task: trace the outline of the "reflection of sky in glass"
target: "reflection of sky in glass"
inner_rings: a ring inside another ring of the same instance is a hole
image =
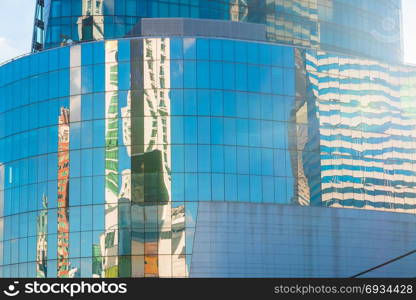
[[[403,30],[404,52],[404,61],[410,63],[416,63],[416,43],[415,39],[416,23],[416,19],[414,18],[416,10],[416,1],[412,0],[402,0],[403,4]]]

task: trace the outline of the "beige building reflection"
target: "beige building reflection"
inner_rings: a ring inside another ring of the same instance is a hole
[[[185,221],[184,206],[172,207],[171,196],[170,103],[169,93],[170,85],[170,39],[157,38],[140,41],[140,48],[143,54],[142,70],[142,85],[144,92],[128,92],[127,105],[120,108],[121,116],[119,114],[118,81],[117,41],[106,42],[106,84],[106,194],[105,232],[100,239],[100,255],[102,255],[102,267],[93,272],[95,277],[183,277],[187,276],[185,260]],[[119,159],[127,159],[120,156],[124,148],[131,163],[131,169],[120,169]],[[123,145],[119,145],[121,131]],[[96,265],[100,260],[94,259]],[[120,116],[123,120],[118,123]],[[119,130],[119,123],[123,128]],[[99,255],[95,249],[95,256]],[[141,113],[137,116],[138,109]],[[135,111],[134,117],[131,111]]]
[[[103,0],[82,0],[82,16],[78,18],[77,25],[78,23],[78,35],[80,41],[99,40],[104,38],[104,27],[103,4]]]
[[[43,194],[42,199],[42,208],[39,213],[37,217],[37,243],[36,250],[37,248],[36,259],[36,278],[47,278],[47,260],[48,240],[47,236],[48,232],[47,230],[48,226],[48,203],[47,196]]]
[[[238,22],[242,22],[246,21],[248,14],[248,5],[246,0],[231,0],[230,5],[230,11],[231,21]]]

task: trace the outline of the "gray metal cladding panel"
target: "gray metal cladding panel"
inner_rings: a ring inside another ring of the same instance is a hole
[[[215,20],[209,20],[178,18],[145,18],[141,20],[140,27],[136,27],[132,32],[132,35],[151,36],[197,36],[230,38],[261,41],[266,41],[266,26],[262,24],[247,23]]]
[[[349,277],[401,255],[416,248],[416,220],[414,215],[375,211],[313,207],[302,207],[286,205],[238,203],[200,202],[198,212],[190,277]],[[364,275],[370,277],[415,277],[416,257],[410,256]]]

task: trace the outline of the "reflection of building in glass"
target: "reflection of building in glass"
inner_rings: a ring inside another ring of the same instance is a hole
[[[36,17],[43,22],[45,41],[33,46],[35,53],[0,66],[0,260],[1,277],[348,277],[401,255],[416,245],[415,217],[416,131],[416,69],[400,63],[400,32],[383,26],[386,17],[394,23],[401,13],[396,0],[345,1],[333,0],[127,1],[44,0],[37,3],[44,8]],[[376,276],[414,276],[416,261],[411,257],[369,274]]]
[[[37,253],[36,257],[37,267],[36,278],[47,278],[47,257],[48,243],[47,239],[48,229],[47,231],[48,225],[48,207],[47,198],[44,194],[42,197],[42,209],[39,213],[37,220]]]
[[[405,212],[414,211],[416,207],[416,195],[414,191],[415,173],[414,167],[416,162],[413,149],[415,138],[416,120],[412,114],[408,114],[406,108],[409,97],[414,100],[414,90],[404,91],[403,87],[415,86],[415,72],[407,67],[389,65],[375,61],[339,56],[321,52],[307,51],[306,56],[307,76],[315,101],[319,123],[321,158],[322,202],[317,205],[361,208]]]
[[[80,40],[83,41],[98,40],[103,39],[104,35],[104,27],[103,4],[103,0],[82,0],[82,16],[78,18],[78,35]]]
[[[248,13],[248,9],[247,2],[244,0],[232,0],[230,6],[230,11],[231,21],[237,21],[235,22],[242,21],[246,21],[246,20]]]
[[[295,184],[293,186],[293,197],[291,200],[292,203],[302,205],[310,205],[310,186],[307,180],[305,169],[307,169],[307,164],[311,162],[310,156],[307,151],[309,150],[308,146],[311,140],[310,133],[308,129],[308,111],[310,104],[307,100],[307,93],[304,82],[304,66],[300,52],[297,48],[295,51],[295,65],[296,67],[294,76],[296,93],[294,101],[287,109],[291,109],[291,121],[288,125],[288,130],[287,134],[288,138],[288,148],[291,149],[290,154],[290,163],[292,167],[293,176],[295,180]]]
[[[294,45],[351,53],[397,62],[401,60],[400,42],[401,6],[400,1],[382,0],[354,1],[324,0],[224,0],[197,1],[125,0],[72,0],[70,4],[60,0],[42,0],[48,8],[44,15],[45,23],[45,49],[60,45],[63,35],[75,41],[80,41],[119,38],[130,36],[134,27],[143,18],[192,18],[235,21],[262,24],[267,27],[267,39],[273,42],[281,42]]]
[[[142,110],[144,115],[131,125],[139,134],[135,139],[132,155],[132,227],[140,229],[132,232],[132,252],[144,254],[143,258],[136,260],[133,264],[134,276],[157,277],[185,276],[185,270],[184,245],[178,241],[184,241],[184,228],[179,228],[182,223],[177,221],[178,215],[172,207],[171,200],[171,186],[170,113],[170,100],[169,96],[170,82],[170,39],[144,39],[142,45],[143,59],[143,84],[144,91],[142,103],[133,107],[133,111]],[[174,219],[176,224],[174,230],[173,225]],[[137,97],[133,100],[141,99]]]
[[[92,277],[95,278],[100,278],[102,275],[103,259],[101,251],[100,245],[96,244],[93,244],[92,247]]]
[[[318,12],[318,0],[302,1],[304,0],[297,0],[293,1],[279,1],[269,4],[271,10],[275,8],[276,14],[271,14],[267,16],[267,30],[268,38],[277,41],[284,41],[292,44],[310,47],[318,47],[320,40]]]
[[[171,194],[171,157],[170,142],[171,138],[170,127],[170,100],[169,96],[170,82],[170,39],[143,39],[144,71],[143,85],[144,91],[143,149],[134,153],[132,160],[132,171],[143,178],[143,182],[137,182],[142,192],[139,198],[133,198],[144,212],[144,226],[145,230],[144,241],[144,277],[171,277],[173,273],[183,277],[185,268],[178,260],[177,252],[183,249],[174,249],[172,243],[172,217]]]
[[[69,137],[69,110],[65,108],[61,108],[61,113],[59,117],[58,140],[58,195],[57,199],[58,205],[58,230],[57,228],[58,250],[57,275],[59,277],[69,277],[70,273],[69,250],[69,202]]]
[[[106,233],[101,236],[100,251],[94,248],[94,272],[97,276],[112,277],[121,276],[170,277],[173,273],[177,276],[185,276],[184,239],[184,221],[183,208],[176,208],[173,213],[170,202],[170,151],[168,143],[170,139],[169,110],[169,39],[145,39],[142,45],[144,54],[143,71],[144,76],[142,83],[144,87],[143,102],[139,103],[137,93],[127,92],[127,105],[121,108],[123,141],[124,145],[119,145],[118,112],[119,97],[117,91],[111,92],[117,84],[117,52],[119,47],[117,43],[106,44],[106,54],[113,63],[107,65],[107,78],[108,86],[107,91],[106,149]],[[120,149],[124,148],[131,162],[131,169],[119,170]],[[143,111],[143,116],[130,123],[131,109]],[[175,230],[173,231],[171,223],[172,213],[175,220]],[[137,132],[132,146],[131,130]],[[99,255],[103,255],[102,270],[99,266]],[[118,172],[121,172],[121,186],[120,184]],[[133,98],[136,107],[131,108]],[[138,255],[131,258],[124,255]]]
[[[34,28],[32,44],[32,50],[35,52],[41,50],[42,50],[44,41],[45,20],[44,18],[45,14],[44,9],[45,11],[45,1],[43,0],[37,0],[36,3],[35,13]]]
[[[105,233],[101,238],[101,252],[105,257],[103,261],[103,271],[106,277],[118,277],[118,194],[119,190],[118,167],[118,161],[119,157],[118,150],[118,93],[117,89],[118,85],[118,66],[117,57],[118,45],[117,41],[109,41],[105,43],[105,53],[107,63],[105,73],[106,92],[105,101],[105,157]]]

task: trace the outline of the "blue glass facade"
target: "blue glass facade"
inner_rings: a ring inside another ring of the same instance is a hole
[[[276,44],[275,40],[255,41],[242,38],[165,36],[133,37],[78,43],[38,52],[0,66],[0,276],[5,277],[280,277],[348,277],[412,250],[415,235],[416,115],[413,102],[416,98],[416,67],[355,56],[354,43],[346,42],[351,55],[319,50],[326,44],[300,44],[287,40],[292,45]],[[173,2],[150,5],[151,1],[88,1],[89,8],[104,9],[104,21],[116,7],[120,15],[140,12],[138,4],[157,8],[157,17],[171,17],[159,14],[166,8],[171,11]],[[77,16],[81,1],[44,2],[46,36],[70,9]],[[210,7],[183,1],[174,6],[207,13],[188,17],[212,18],[211,10],[220,14],[225,3],[202,1]],[[299,7],[315,8],[360,5],[342,1],[290,1],[284,4],[299,13]],[[374,276],[409,276],[414,269],[414,263],[400,263],[370,274]],[[103,33],[100,39],[115,36],[93,22],[91,34]],[[386,47],[384,55],[396,60]],[[255,6],[249,1],[239,1],[249,7]],[[122,30],[114,37],[124,36],[127,32]],[[376,13],[383,14],[380,4]]]
[[[135,25],[143,18],[190,18],[224,20],[264,24],[267,28],[267,38],[271,41],[360,55],[396,62],[401,60],[400,11],[400,1],[384,0],[293,0],[289,1],[277,0],[145,0],[45,0],[45,19],[47,23],[44,44],[45,48],[55,47],[68,40],[83,41],[125,37],[135,35]]]

